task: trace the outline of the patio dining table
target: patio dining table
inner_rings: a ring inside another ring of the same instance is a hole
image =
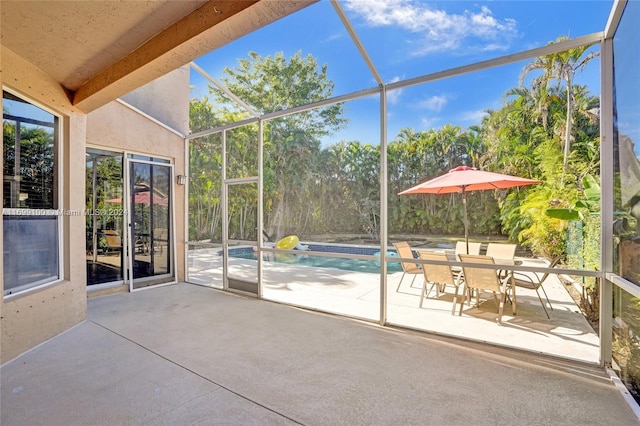
[[[522,265],[523,261],[519,259],[507,258],[493,258],[495,265],[503,267],[499,270],[495,270],[497,274],[500,270],[514,272],[514,266]],[[516,315],[517,301],[515,278],[512,272],[509,280],[501,280],[503,288],[502,289],[503,293],[506,294],[508,282],[511,282],[512,298],[512,312],[514,316]],[[451,266],[452,272],[459,276],[462,274],[462,263],[458,258],[454,250],[444,250],[448,260],[457,264]],[[504,303],[501,299],[500,304]]]

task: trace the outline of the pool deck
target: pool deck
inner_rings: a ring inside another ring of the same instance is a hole
[[[511,315],[511,304],[505,304],[501,325],[497,323],[497,308],[491,298],[476,307],[465,305],[461,316],[452,314],[453,287],[448,286],[438,299],[433,290],[424,301],[423,308],[419,307],[422,280],[420,275],[411,286],[412,276],[406,276],[400,288],[396,291],[403,272],[388,274],[386,324],[539,353],[597,365],[600,358],[599,339],[557,276],[551,275],[543,284],[553,307],[548,320],[534,290],[517,288],[517,315]],[[381,287],[379,274],[347,271],[329,268],[315,268],[291,264],[263,262],[263,299],[305,308],[379,322]],[[189,283],[222,288],[222,260],[214,249],[189,251]],[[247,280],[256,280],[256,261],[231,258],[229,274]],[[522,258],[523,265],[545,267],[545,262],[536,259]]]
[[[638,425],[638,419],[610,377],[599,367],[405,329],[397,329],[301,309],[190,284],[180,283],[148,290],[89,298],[88,320],[0,367],[0,422],[3,426],[44,425],[427,425]]]

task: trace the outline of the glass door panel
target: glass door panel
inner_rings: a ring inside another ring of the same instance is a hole
[[[86,248],[87,286],[106,284],[121,284],[124,279],[124,267],[123,244],[125,240],[124,225],[123,190],[124,186],[123,179],[122,154],[89,148],[86,157]]]
[[[130,245],[132,288],[131,290],[174,281],[175,273],[173,266],[172,221],[172,166],[147,162],[129,161],[129,167],[130,175],[129,179]]]

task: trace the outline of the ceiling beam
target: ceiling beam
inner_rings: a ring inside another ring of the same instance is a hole
[[[219,47],[263,26],[316,2],[318,0],[293,0],[285,1],[253,0],[214,0],[206,3],[201,7],[178,21],[140,46],[125,57],[111,65],[83,84],[70,96],[72,103],[82,111],[89,112]]]

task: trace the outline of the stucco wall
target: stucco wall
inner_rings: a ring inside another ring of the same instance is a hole
[[[62,279],[58,282],[2,299],[0,313],[1,331],[0,344],[0,362],[5,363],[27,350],[51,338],[84,320],[86,315],[85,217],[78,215],[62,217],[63,229],[62,233],[63,257]],[[31,101],[50,110],[61,117],[63,125],[61,135],[63,150],[61,158],[61,172],[62,190],[59,196],[60,208],[69,211],[83,211],[85,204],[84,174],[86,129],[86,115],[72,107],[62,87],[47,75],[2,46],[2,71],[0,78],[3,86]]]
[[[153,156],[167,157],[173,160],[175,176],[186,174],[184,165],[185,159],[184,149],[185,145],[184,139],[145,117],[134,112],[129,108],[117,102],[113,102],[98,109],[87,116],[87,143],[92,146],[120,152],[126,151]],[[185,239],[184,230],[185,220],[184,216],[185,186],[177,185],[174,178],[173,184],[175,207],[176,252],[177,256],[177,277],[179,281],[184,281],[184,243]],[[183,107],[188,110],[188,101]],[[153,102],[154,98],[150,97],[148,102]]]
[[[85,207],[85,155],[87,142],[94,146],[101,146],[111,150],[133,152],[173,159],[175,175],[184,174],[184,139],[116,101],[106,105],[87,116],[71,105],[62,87],[47,75],[2,46],[0,80],[3,86],[37,105],[50,110],[62,118],[61,141],[63,145],[60,174],[62,189],[59,199],[61,210],[82,212]],[[63,217],[62,245],[63,265],[59,282],[4,298],[0,304],[0,363],[4,363],[86,319],[86,300],[85,217],[68,215]],[[147,85],[127,99],[135,107],[158,119],[178,131],[186,133],[188,124],[189,73],[186,67]],[[184,280],[184,210],[185,188],[174,183],[176,228],[177,279]],[[0,237],[0,252],[4,243]],[[0,236],[3,222],[0,217]]]
[[[121,99],[144,112],[175,130],[185,135],[188,133],[189,117],[189,98],[190,70],[188,65],[187,65],[165,75],[128,94],[121,97]]]

